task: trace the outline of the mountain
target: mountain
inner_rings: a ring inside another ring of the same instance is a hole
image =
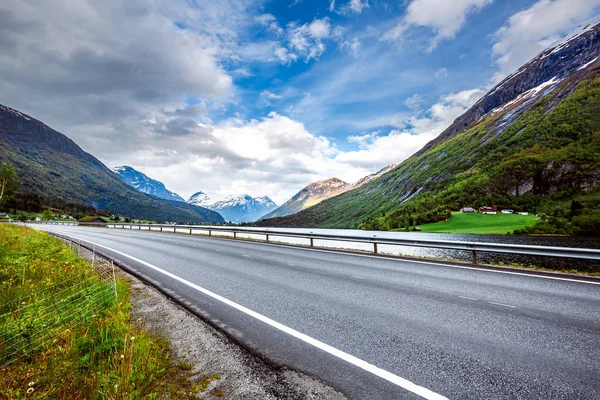
[[[190,204],[191,204],[207,208],[211,203],[209,196],[205,193],[201,191],[195,193],[186,201]]]
[[[336,178],[331,178],[325,180],[314,182],[305,187],[278,208],[260,218],[266,219],[286,216],[292,214],[316,204],[324,200],[345,192],[351,184],[349,184]]]
[[[300,191],[278,208],[268,214],[264,215],[261,219],[266,219],[290,215],[317,204],[329,198],[333,197],[350,190],[357,188],[378,177],[384,173],[394,168],[397,164],[393,164],[385,167],[375,173],[369,175],[352,184],[347,183],[336,178],[332,178],[311,183]]]
[[[415,154],[390,171],[365,184],[290,216],[261,221],[261,225],[311,227],[331,227],[377,229],[393,229],[446,219],[451,211],[466,206],[494,205],[526,211],[535,211],[541,216],[531,232],[595,234],[600,231],[600,38],[600,20],[596,18],[550,46],[513,74],[504,79],[436,138]]]
[[[111,169],[128,185],[139,191],[162,199],[185,202],[183,198],[177,194],[168,190],[163,183],[153,179],[129,166],[118,166]]]
[[[235,223],[248,222],[252,222],[257,220],[278,207],[268,196],[254,198],[246,194],[238,197],[233,197],[207,206],[207,208],[216,211],[221,214],[226,221],[230,221]]]
[[[200,223],[209,222],[223,222],[222,217],[216,212],[182,202],[160,199],[137,191],[126,184],[113,172],[92,155],[84,151],[70,139],[39,121],[10,107],[0,105],[0,163],[5,162],[13,165],[19,177],[21,191],[35,193],[49,199],[80,203],[129,217],[153,220]]]

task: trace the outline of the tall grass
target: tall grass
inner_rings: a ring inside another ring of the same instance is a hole
[[[16,341],[21,344],[34,343],[31,322],[34,318],[44,327],[39,334],[48,339],[35,342],[36,346],[25,346],[15,359],[0,369],[0,398],[13,399],[37,398],[82,399],[188,398],[193,389],[188,376],[189,372],[175,366],[166,340],[150,334],[130,320],[129,285],[124,279],[117,280],[117,300],[111,287],[104,296],[97,293],[107,288],[96,277],[87,262],[78,258],[74,251],[60,241],[43,233],[17,226],[0,224],[0,326],[5,327],[0,333],[0,359],[15,348],[8,345]],[[62,304],[69,314],[57,312]],[[59,305],[52,308],[44,307],[48,304]]]

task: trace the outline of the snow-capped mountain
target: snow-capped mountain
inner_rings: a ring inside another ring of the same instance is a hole
[[[151,178],[129,166],[120,166],[112,168],[112,169],[125,183],[141,192],[163,199],[185,202],[183,198],[177,194],[168,190],[163,183]]]
[[[190,196],[190,197],[187,201],[187,203],[207,208],[211,203],[210,197],[205,193],[201,191],[199,191]]]
[[[260,219],[266,219],[290,215],[317,204],[325,200],[361,186],[382,175],[397,166],[397,164],[391,164],[374,173],[367,176],[354,183],[348,183],[336,178],[330,178],[325,180],[314,182],[304,188],[278,208],[269,214],[265,215]]]
[[[254,222],[264,215],[272,211],[278,207],[268,196],[254,198],[246,194],[235,197],[229,197],[222,201],[212,202],[210,198],[206,193],[199,191],[194,194],[188,199],[188,203],[204,207],[217,212],[222,215],[224,219],[235,223],[248,222]]]
[[[217,212],[222,215],[224,219],[235,223],[248,222],[254,222],[266,214],[274,210],[278,207],[270,198],[266,196],[254,198],[246,194],[236,197],[231,197],[215,203],[211,205],[206,205],[205,207]]]

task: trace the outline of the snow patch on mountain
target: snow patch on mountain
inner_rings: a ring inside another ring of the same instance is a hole
[[[201,191],[195,193],[186,201],[190,204],[199,206],[207,208],[211,204],[211,200],[209,196],[205,193]]]
[[[177,194],[167,189],[163,183],[153,179],[129,166],[118,166],[112,168],[112,171],[119,175],[122,180],[130,186],[141,192],[163,199],[176,201],[185,202],[183,198]]]

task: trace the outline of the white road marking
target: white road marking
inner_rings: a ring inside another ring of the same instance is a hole
[[[251,258],[251,256],[249,255],[242,255],[242,256],[247,258]]]
[[[350,276],[355,279],[364,280],[365,278],[357,276]]]
[[[516,306],[504,304],[502,303],[500,303],[488,301],[489,304],[492,304],[500,306],[508,307],[512,308],[516,308]]]
[[[477,301],[479,299],[470,297],[464,296],[457,296],[460,298],[471,300]]]
[[[287,263],[288,266],[295,267],[295,265],[290,263]]]
[[[130,255],[95,242],[79,238],[75,238],[99,247],[101,247],[115,253],[126,257],[180,282],[194,289],[254,318],[272,327],[281,331],[306,343],[322,350],[329,354],[334,356],[400,387],[424,398],[430,400],[447,400],[447,398],[424,387],[417,385],[410,381],[349,354],[291,328],[219,295],[149,263]]]

